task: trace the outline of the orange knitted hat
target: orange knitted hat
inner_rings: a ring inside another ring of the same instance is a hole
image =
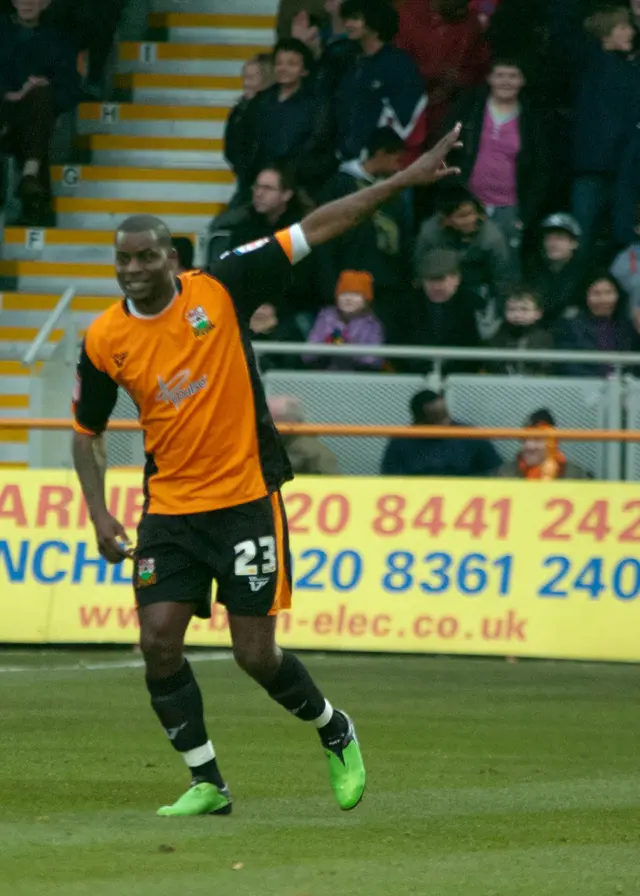
[[[336,286],[336,296],[345,293],[357,293],[363,295],[366,300],[370,302],[373,298],[373,277],[369,272],[361,271],[346,270],[341,273]]]

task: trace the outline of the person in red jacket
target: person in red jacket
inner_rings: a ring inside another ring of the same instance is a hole
[[[483,84],[488,71],[490,57],[488,45],[478,18],[468,7],[468,0],[407,0],[399,10],[400,22],[395,44],[409,54],[417,65],[424,79],[429,101],[427,112],[427,142],[432,143],[436,139],[448,110],[462,88]]]

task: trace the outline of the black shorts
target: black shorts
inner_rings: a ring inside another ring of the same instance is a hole
[[[238,506],[208,512],[180,515],[146,514],[139,525],[134,584],[137,603],[141,606],[162,602],[193,602],[197,605],[196,615],[205,619],[211,615],[212,581],[217,581],[217,599],[232,615],[249,616],[275,615],[280,609],[288,609],[291,605],[291,572],[287,521],[280,493]]]

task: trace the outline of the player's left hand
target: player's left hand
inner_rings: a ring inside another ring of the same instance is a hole
[[[449,167],[446,162],[447,155],[451,150],[463,146],[459,140],[462,125],[459,123],[430,150],[425,153],[408,167],[399,175],[405,182],[407,186],[422,186],[437,182],[447,177],[461,174],[460,169],[456,167]]]

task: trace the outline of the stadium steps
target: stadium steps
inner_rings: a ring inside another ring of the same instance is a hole
[[[119,298],[113,271],[113,230],[125,216],[146,212],[163,218],[175,233],[196,239],[231,198],[234,188],[233,177],[222,155],[224,126],[229,110],[240,94],[242,63],[273,45],[277,0],[238,0],[229,15],[229,0],[152,0],[148,42],[122,42],[118,48],[116,87],[119,102],[82,104],[79,108],[76,147],[82,162],[51,168],[57,229],[8,227],[0,251],[0,355],[9,359],[0,361],[0,417],[29,415],[29,371],[13,358],[20,358],[69,284],[78,291],[71,307],[79,330],[84,330],[95,316]],[[0,429],[0,465],[27,465],[28,432]],[[56,332],[48,344],[52,350],[61,334]]]

